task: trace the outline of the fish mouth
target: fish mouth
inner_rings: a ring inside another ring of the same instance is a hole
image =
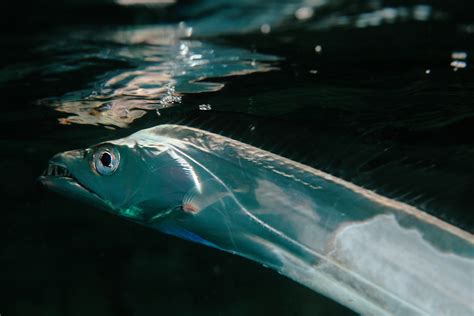
[[[55,184],[60,182],[67,183],[73,183],[87,191],[93,194],[96,194],[81,183],[69,170],[65,165],[54,161],[49,161],[48,166],[43,172],[39,178],[40,182],[44,183],[46,186],[50,186],[50,184]]]
[[[79,183],[75,177],[72,174],[65,166],[52,162],[51,161],[48,165],[47,169],[45,169],[41,176],[42,177],[58,177],[69,178],[74,180]]]
[[[102,198],[78,180],[67,167],[67,166],[53,159],[49,162],[47,167],[38,179],[41,184],[60,194],[73,197],[79,200],[88,201],[94,204],[103,206],[104,202]]]

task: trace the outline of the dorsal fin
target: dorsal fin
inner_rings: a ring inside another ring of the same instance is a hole
[[[411,145],[409,140],[402,141],[371,131],[350,132],[340,126],[315,126],[299,122],[298,124],[275,118],[263,118],[243,114],[214,111],[192,111],[175,119],[162,122],[194,127],[232,138],[318,169],[390,198],[405,202],[471,232],[474,232],[474,214],[472,210],[474,191],[474,165],[462,156],[451,156],[449,148],[430,146]]]

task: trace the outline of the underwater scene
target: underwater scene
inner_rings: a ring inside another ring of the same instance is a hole
[[[1,3],[0,90],[4,100],[0,117],[3,180],[0,186],[3,199],[0,257],[0,316],[25,315],[135,315],[474,315],[474,5],[471,1],[411,0],[252,0],[40,0]]]

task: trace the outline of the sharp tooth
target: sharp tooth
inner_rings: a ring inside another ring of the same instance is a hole
[[[71,177],[72,177],[72,175],[70,171],[66,168],[53,164],[49,164],[47,168],[43,173],[43,175],[48,176]]]

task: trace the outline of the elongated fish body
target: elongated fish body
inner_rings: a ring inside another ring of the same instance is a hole
[[[140,131],[126,138],[97,145],[91,149],[67,152],[54,157],[42,181],[56,190],[99,205],[116,214],[167,233],[246,257],[267,266],[312,289],[327,296],[360,313],[374,315],[474,315],[474,239],[473,235],[406,204],[389,199],[318,170],[232,139],[198,129],[177,125],[163,125]],[[101,172],[102,163],[108,168]]]

